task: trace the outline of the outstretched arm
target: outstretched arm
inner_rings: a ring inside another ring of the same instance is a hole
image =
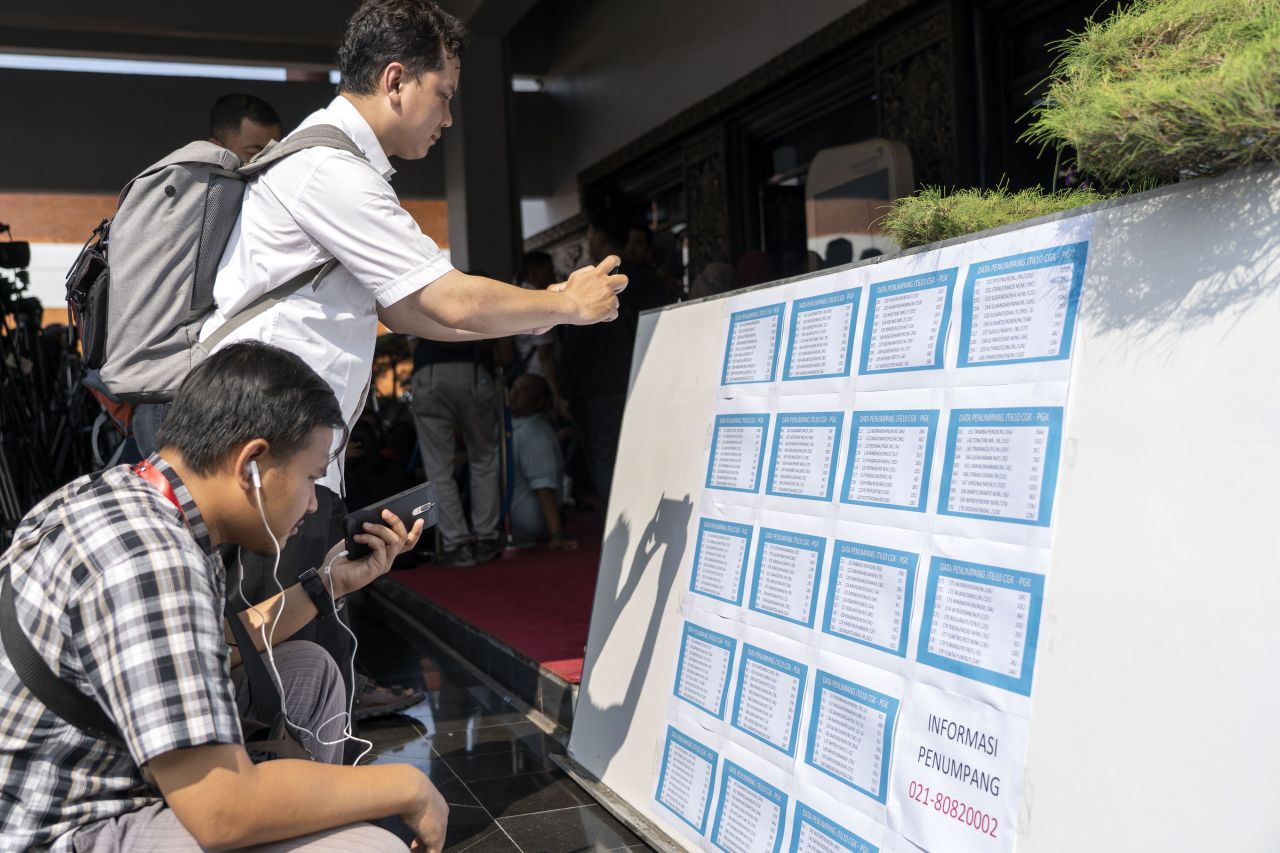
[[[489,337],[511,335],[565,323],[583,325],[612,320],[618,315],[617,294],[626,287],[626,276],[610,273],[619,263],[617,256],[610,256],[598,265],[585,267],[572,274],[563,286],[540,291],[527,290],[482,277],[453,270],[389,307],[379,309],[379,318],[393,331],[436,340],[461,340],[469,338],[439,336],[461,330]]]

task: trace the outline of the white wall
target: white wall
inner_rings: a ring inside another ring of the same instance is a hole
[[[1219,851],[1274,853],[1280,833],[1280,763],[1277,605],[1280,593],[1280,358],[1275,343],[1280,297],[1280,171],[1272,166],[1189,183],[1096,209],[1077,335],[1056,510],[1054,553],[1038,647],[1032,717],[1016,849],[1022,853],[1078,851]],[[641,317],[570,755],[629,805],[652,820],[665,821],[652,800],[696,532],[718,373],[731,298],[690,302]]]
[[[708,0],[576,1],[565,4],[544,82],[563,122],[549,132],[554,138],[547,148],[547,167],[554,192],[548,202],[548,218],[553,224],[578,213],[577,173],[742,77],[858,6],[863,0]],[[520,128],[522,133],[537,133],[535,128]]]

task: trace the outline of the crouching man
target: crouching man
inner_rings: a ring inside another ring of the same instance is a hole
[[[121,466],[78,479],[46,499],[25,518],[0,562],[0,595],[8,595],[17,624],[3,619],[4,654],[0,654],[0,851],[190,851],[237,848],[259,851],[405,851],[392,834],[361,821],[400,814],[418,836],[413,849],[440,850],[448,808],[424,774],[409,765],[340,766],[340,738],[347,701],[336,664],[322,649],[303,641],[285,642],[326,604],[382,575],[399,552],[415,545],[422,522],[409,531],[392,515],[356,538],[374,550],[359,562],[341,558],[341,544],[330,553],[325,589],[291,587],[243,616],[257,645],[272,639],[285,711],[314,760],[282,759],[253,764],[243,743],[239,714],[253,711],[231,675],[240,653],[230,648],[223,610],[229,581],[217,548],[226,544],[272,555],[316,506],[315,483],[326,473],[335,430],[344,430],[341,410],[329,386],[297,356],[254,341],[226,347],[191,371],[160,431],[160,451],[138,467]],[[103,724],[77,728],[36,698],[12,661],[22,659],[16,629],[52,676],[90,699]],[[110,731],[119,737],[99,737],[85,731]]]

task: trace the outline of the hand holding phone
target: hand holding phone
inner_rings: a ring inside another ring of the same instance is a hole
[[[348,514],[343,523],[347,556],[350,560],[359,560],[371,553],[371,549],[353,538],[363,532],[363,523],[385,524],[382,514],[383,510],[389,510],[403,521],[407,529],[411,528],[415,521],[422,519],[424,523],[424,530],[436,525],[438,517],[435,485],[428,481],[384,500],[372,504]]]

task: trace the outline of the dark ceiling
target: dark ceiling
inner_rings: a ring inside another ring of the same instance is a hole
[[[223,0],[216,4],[177,2],[173,0],[130,0],[114,3],[84,0],[60,0],[37,11],[35,4],[5,4],[0,7],[0,52],[95,55],[113,57],[282,65],[297,70],[327,70],[333,66],[336,38],[358,4],[357,0]],[[443,4],[466,21],[476,35],[503,35],[536,4],[531,0],[447,0]]]
[[[94,55],[127,58],[165,59],[284,65],[301,69],[323,70],[333,66],[335,38],[357,4],[351,0],[272,0],[265,2],[226,0],[217,4],[174,2],[170,0],[133,0],[121,3],[89,2],[85,0],[63,0],[43,8],[51,11],[34,11],[34,4],[6,4],[0,11],[0,50],[11,52]]]

